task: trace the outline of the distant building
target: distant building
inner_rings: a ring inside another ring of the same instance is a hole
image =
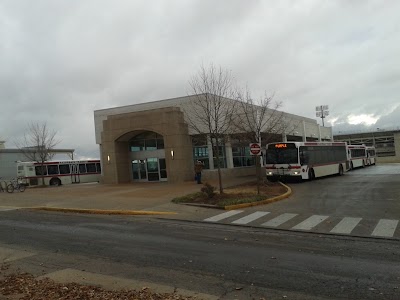
[[[400,163],[400,129],[395,129],[391,130],[380,130],[368,132],[348,133],[339,133],[334,135],[334,141],[342,141],[346,142],[350,144],[364,144],[370,146],[375,146],[377,155],[378,156],[377,163]]]
[[[5,148],[5,142],[0,140],[0,177],[3,179],[11,179],[17,177],[17,171],[16,162],[19,161],[30,161],[23,152],[22,150],[18,149],[9,149]],[[53,149],[52,151],[55,155],[59,154],[68,155],[69,159],[73,159],[74,149]],[[33,149],[30,151],[34,151]],[[24,150],[25,152],[28,150]]]
[[[199,136],[188,126],[187,115],[194,109],[190,104],[191,100],[196,100],[195,95],[132,105],[99,110],[94,111],[96,142],[100,148],[100,155],[102,163],[102,183],[121,183],[155,181],[179,182],[193,180],[194,174],[193,166],[198,159],[204,163],[203,175],[205,180],[217,177],[215,151],[219,151],[221,161],[223,177],[231,177],[254,174],[254,159],[250,154],[248,142],[242,143],[232,135],[226,136],[224,143],[213,149],[209,137]],[[275,141],[332,141],[332,127],[320,127],[316,120],[286,113],[282,113],[284,118],[295,128],[284,134],[276,134]],[[226,102],[235,100],[225,98]],[[262,147],[266,147],[264,141]]]

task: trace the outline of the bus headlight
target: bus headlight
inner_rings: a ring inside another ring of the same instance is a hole
[[[298,175],[300,173],[298,171],[294,171],[294,175]]]
[[[269,172],[268,170],[267,175],[272,175],[273,174],[270,170]]]

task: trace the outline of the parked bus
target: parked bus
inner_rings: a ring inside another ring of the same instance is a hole
[[[80,183],[99,182],[101,174],[101,169],[100,160],[76,160],[72,161],[51,161],[45,162],[43,166],[39,163],[35,162],[17,162],[17,176],[23,179],[26,184],[30,186],[42,185],[42,176],[44,179],[44,184],[47,185],[57,186],[63,184]]]
[[[367,156],[366,165],[375,165],[376,163],[376,151],[374,146],[366,146],[366,150]]]
[[[287,142],[283,143],[273,143],[267,144],[266,155],[266,175],[268,180],[273,181],[291,178],[295,179],[310,180],[315,178],[334,174],[343,175],[348,169],[347,151],[345,142]]]
[[[365,167],[367,164],[367,160],[366,147],[363,143],[359,145],[347,145],[347,151],[349,163],[349,169],[351,170],[355,168],[361,167]]]

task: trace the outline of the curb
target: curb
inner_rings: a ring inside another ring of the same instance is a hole
[[[26,207],[22,209],[27,209],[43,211],[51,211],[69,213],[79,213],[90,214],[113,215],[168,215],[177,214],[176,212],[172,212],[150,211],[146,211],[124,210],[110,210],[88,209],[61,208],[53,207]]]
[[[284,193],[284,194],[270,198],[261,201],[246,203],[239,204],[233,205],[229,205],[222,208],[225,210],[230,210],[254,206],[267,204],[271,203],[284,199],[288,197],[292,194],[292,189],[288,186],[282,183],[283,182],[278,182],[288,190]]]

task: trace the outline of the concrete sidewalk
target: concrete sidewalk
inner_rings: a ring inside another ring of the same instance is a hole
[[[174,204],[170,201],[174,198],[199,191],[202,186],[193,182],[186,182],[174,184],[163,182],[147,182],[145,183],[138,183],[111,185],[97,184],[84,184],[68,185],[57,187],[35,188],[28,188],[24,193],[16,192],[11,194],[7,193],[0,193],[0,210],[19,208],[32,208],[39,207],[84,210],[92,211],[95,213],[100,210],[127,212],[125,211],[144,212],[163,213],[165,218],[169,216],[164,213],[171,213],[170,217],[181,219],[191,219],[195,220],[200,219],[205,213],[210,214],[210,209],[206,208]],[[253,176],[240,177],[242,178],[226,179],[223,182],[225,187],[233,186],[254,180]],[[217,182],[210,182],[213,186],[218,186]]]

